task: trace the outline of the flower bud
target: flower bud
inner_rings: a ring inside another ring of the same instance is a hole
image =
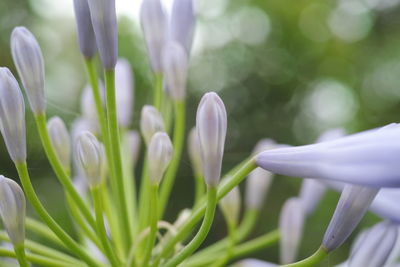
[[[285,203],[281,211],[279,222],[280,236],[280,260],[282,264],[286,264],[291,263],[295,261],[297,256],[299,246],[303,232],[303,228],[305,217],[304,211],[301,200],[298,198],[289,198]]]
[[[133,111],[133,89],[134,91],[133,82],[133,78],[132,71],[131,67],[129,63],[126,59],[118,59],[115,70],[116,79],[115,82],[116,89],[115,93],[116,95],[117,109],[118,121],[120,126],[128,128],[131,123]]]
[[[152,68],[155,73],[161,73],[162,69],[162,52],[163,46],[166,42],[166,32],[168,23],[165,12],[161,3],[160,0],[143,0],[140,11],[140,16],[141,24],[151,64]]]
[[[311,215],[309,214],[313,213],[320,201],[322,197],[326,190],[326,186],[320,181],[313,179],[304,179],[301,187],[299,197],[303,203],[304,210],[306,215]]]
[[[116,63],[118,55],[118,34],[116,13],[115,6],[115,0],[88,0],[89,8],[97,46],[99,51],[100,56],[103,66],[107,70],[111,70],[115,68]]]
[[[84,132],[78,137],[76,146],[77,150],[77,155],[78,161],[88,180],[89,186],[93,188],[94,187],[99,186],[103,182],[105,157],[103,148],[94,135],[89,132]]]
[[[3,221],[3,225],[7,232],[11,241],[14,245],[23,244],[25,239],[25,224],[26,206],[26,202],[24,194],[22,190],[18,184],[12,180],[0,175],[0,215]]]
[[[14,163],[26,161],[26,140],[25,117],[25,108],[24,99],[18,84],[11,72],[6,68],[0,68],[0,130],[7,148],[9,154]]]
[[[164,173],[170,162],[172,158],[173,151],[173,147],[171,141],[169,137],[166,133],[162,132],[157,132],[152,136],[148,149],[148,163],[150,176],[150,180],[152,184],[159,184],[162,178]]]
[[[80,50],[84,57],[88,59],[92,59],[95,55],[97,51],[95,36],[92,24],[90,11],[89,9],[88,0],[73,0],[76,20],[78,39]]]
[[[215,186],[219,183],[225,141],[227,128],[227,116],[224,104],[217,94],[213,92],[205,94],[202,98],[198,107],[196,117],[196,126],[198,134],[204,175],[206,184],[209,186]]]
[[[352,251],[351,255],[349,260],[348,267],[357,267],[361,266],[370,267],[379,267],[384,266],[387,261],[390,254],[395,246],[398,234],[398,225],[392,223],[387,221],[376,224],[376,225],[363,234],[357,244]]]
[[[174,227],[179,230],[184,223],[189,219],[192,214],[192,212],[191,210],[186,208],[179,212],[178,216],[177,218],[173,224]]]
[[[201,157],[200,147],[198,137],[198,135],[195,127],[191,129],[191,130],[188,137],[188,152],[191,163],[194,173],[198,174],[202,174],[202,170]]]
[[[351,185],[346,185],[343,190],[333,215],[323,238],[322,246],[329,252],[339,247],[348,237],[353,231],[360,221],[366,212],[379,190],[380,189]]]
[[[341,181],[347,183],[379,187],[396,187],[400,186],[400,165],[397,160],[400,156],[400,127],[391,127],[380,130],[371,130],[330,141],[305,146],[276,149],[260,153],[256,158],[258,166],[275,173],[291,176]]]
[[[195,17],[193,5],[193,0],[174,0],[171,16],[170,27],[170,38],[174,41],[180,43],[185,50],[187,55],[189,55],[192,46],[195,24]]]
[[[140,136],[138,132],[136,131],[130,130],[132,131],[127,132],[125,136],[126,140],[127,148],[129,151],[130,158],[133,166],[135,166],[138,159],[140,148]]]
[[[160,132],[164,131],[164,123],[160,113],[159,112],[155,107],[149,105],[145,105],[142,109],[141,114],[140,124],[140,128],[142,135],[145,140],[145,143],[148,145],[152,137],[156,132]]]
[[[179,43],[173,42],[168,42],[163,49],[162,59],[163,69],[166,85],[169,90],[169,94],[174,101],[183,101],[185,97],[186,85],[187,80],[188,62],[188,58],[186,53],[183,47]]]
[[[238,262],[232,265],[232,267],[275,267],[279,265],[273,263],[262,261],[257,259],[253,259],[249,258],[250,259],[245,259]]]
[[[234,187],[226,196],[221,199],[219,204],[224,216],[228,222],[233,222],[236,226],[239,221],[240,212],[241,204],[241,199],[240,192],[238,187]]]
[[[257,168],[251,172],[246,180],[246,186],[245,203],[247,208],[252,209],[260,210],[263,204],[267,193],[273,178],[273,174],[267,171],[260,168]],[[256,154],[262,151],[274,148],[276,144],[273,140],[269,139],[261,139],[257,144],[255,148],[253,154]]]
[[[47,127],[51,141],[59,160],[63,166],[65,170],[70,170],[71,156],[71,150],[70,137],[67,129],[63,121],[58,117],[53,117],[47,122]]]
[[[46,108],[46,103],[44,87],[44,61],[40,47],[36,39],[30,31],[24,27],[15,27],[11,36],[11,46],[12,56],[22,82],[27,94],[32,111],[36,114],[44,113]]]

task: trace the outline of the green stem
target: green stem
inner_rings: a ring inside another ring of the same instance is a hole
[[[71,267],[71,263],[52,259],[31,253],[26,253],[26,257],[29,262],[35,263],[41,266],[58,267]],[[6,257],[15,258],[17,257],[14,251],[13,251],[6,249],[0,248],[0,257]],[[86,265],[77,265],[73,265],[79,267],[83,267]]]
[[[25,221],[26,227],[30,232],[33,232],[37,234],[51,242],[60,246],[65,247],[64,243],[44,224],[32,218],[27,217]]]
[[[74,187],[70,178],[66,173],[56,154],[52,144],[47,130],[46,121],[46,116],[43,112],[42,114],[36,114],[35,117],[37,127],[44,150],[51,165],[56,174],[56,175],[66,191],[71,197],[81,211],[83,215],[88,222],[94,229],[95,223],[94,219],[91,214],[89,209]]]
[[[149,218],[148,214],[149,210],[149,202],[150,186],[149,173],[148,169],[147,152],[144,159],[143,166],[141,180],[139,196],[139,225],[138,232],[140,232],[147,227],[147,219]]]
[[[129,249],[131,238],[131,233],[130,231],[127,204],[125,201],[125,193],[123,179],[123,174],[122,161],[120,147],[120,143],[119,128],[118,124],[116,107],[115,84],[115,70],[105,70],[107,114],[109,135],[112,153],[112,158],[115,171],[115,178],[118,189],[118,196],[117,194],[120,209],[119,216],[121,216],[121,223],[123,235],[122,236],[124,244],[125,252]]]
[[[295,263],[284,265],[281,266],[283,267],[310,267],[315,266],[325,258],[328,254],[328,252],[322,247],[320,247],[314,254],[305,259]]]
[[[154,89],[154,101],[153,99],[154,107],[156,107],[159,111],[161,107],[163,88],[162,89],[163,78],[162,74],[155,74]]]
[[[93,200],[96,218],[97,228],[97,232],[99,236],[106,255],[110,262],[113,267],[117,267],[120,266],[119,260],[118,259],[115,253],[112,248],[110,241],[108,239],[105,227],[103,213],[103,209],[101,189],[99,185],[98,187],[92,188],[91,189]]]
[[[215,212],[217,203],[217,192],[216,188],[208,186],[207,189],[207,206],[203,222],[199,230],[196,235],[189,244],[184,247],[179,253],[166,263],[165,267],[173,267],[177,266],[181,263],[197,249],[201,245],[208,234],[213,222]]]
[[[162,258],[166,257],[174,248],[177,243],[190,233],[197,223],[203,216],[206,210],[206,206],[205,203],[201,203],[197,209],[193,211],[191,216],[182,226],[176,235],[167,242],[161,252],[157,257],[154,262],[153,266],[157,266]],[[233,174],[228,177],[223,184],[219,186],[218,190],[217,199],[218,201],[226,195],[230,191],[242,181],[247,175],[257,167],[254,157],[243,163],[240,164],[240,168]]]
[[[83,260],[90,266],[99,266],[97,262],[88,255],[83,248],[78,245],[54,220],[48,213],[42,204],[37,196],[35,191],[31,183],[27,167],[26,162],[25,162],[15,164],[26,196],[30,203],[41,218],[48,226],[67,247]]]
[[[147,246],[145,254],[145,257],[143,261],[143,266],[147,267],[149,263],[156,238],[157,231],[158,213],[158,184],[153,184],[151,185],[150,194],[150,212],[149,214],[151,218],[150,219],[150,232],[149,236],[147,240]]]
[[[194,203],[193,207],[195,208],[199,205],[200,201],[204,195],[205,191],[205,184],[204,179],[202,175],[198,173],[195,173],[195,194]]]
[[[162,218],[164,212],[173,186],[181,157],[184,142],[185,124],[185,101],[178,101],[174,103],[175,113],[175,122],[173,142],[174,151],[172,160],[167,170],[161,186],[160,201],[160,213],[159,217]]]
[[[17,260],[20,266],[21,267],[29,267],[29,264],[26,258],[25,252],[25,248],[23,242],[22,244],[14,245],[14,249]]]

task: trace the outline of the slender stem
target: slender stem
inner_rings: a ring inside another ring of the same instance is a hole
[[[29,264],[26,258],[25,252],[25,248],[23,242],[22,244],[14,245],[14,249],[17,260],[20,266],[21,267],[29,267]]]
[[[195,195],[193,208],[194,206],[195,208],[199,205],[200,201],[204,195],[205,191],[205,185],[203,176],[199,173],[196,172],[194,175],[195,175]]]
[[[169,166],[167,170],[161,186],[160,201],[160,218],[162,217],[166,207],[176,175],[181,157],[184,142],[185,124],[185,101],[178,101],[174,103],[175,113],[175,122],[173,142],[174,152],[173,157]]]
[[[145,154],[142,172],[140,188],[139,197],[139,225],[138,232],[142,231],[147,225],[147,219],[149,218],[148,214],[149,210],[149,202],[150,186],[149,173],[148,168],[147,153]]]
[[[177,266],[182,262],[189,256],[202,244],[208,233],[212,225],[216,208],[217,202],[217,192],[216,188],[208,186],[207,191],[207,206],[206,211],[203,222],[199,230],[196,235],[189,244],[184,247],[179,253],[166,263],[165,267],[173,267]]]
[[[146,266],[148,266],[151,255],[156,238],[157,231],[158,213],[158,184],[153,184],[151,185],[150,194],[150,212],[149,214],[151,218],[150,219],[150,232],[149,236],[147,240],[147,246],[142,266],[148,267]]]
[[[181,227],[177,234],[166,243],[162,251],[157,257],[154,262],[153,266],[157,266],[162,258],[166,257],[174,248],[176,244],[192,231],[193,228],[196,224],[202,218],[205,213],[206,209],[205,203],[201,203],[197,209],[193,211],[192,215]],[[230,175],[228,179],[219,186],[218,190],[217,199],[218,201],[222,198],[231,190],[236,186],[252,171],[257,167],[257,166],[253,157],[241,165],[241,167],[234,174]]]
[[[155,108],[156,107],[159,111],[161,107],[162,97],[162,90],[163,90],[162,86],[163,78],[162,74],[155,74],[154,87],[154,99],[153,103]]]
[[[310,267],[314,266],[318,263],[322,261],[328,254],[328,252],[322,247],[320,247],[315,253],[307,258],[295,263],[284,265],[281,266],[288,267]]]
[[[71,263],[69,262],[65,262],[57,260],[52,259],[31,253],[26,253],[26,257],[29,262],[35,263],[41,266],[58,267],[71,267]],[[1,257],[5,257],[16,258],[17,257],[14,251],[8,250],[9,249],[0,248],[0,255]],[[79,265],[77,264],[73,266],[82,267],[86,266],[83,264]]]
[[[221,257],[223,258],[219,260],[213,265],[211,266],[216,267],[218,267],[225,266],[228,261],[229,261],[233,254],[233,249],[235,245],[236,241],[236,233],[235,235],[236,227],[236,222],[233,221],[228,218],[225,219],[227,219],[228,235],[229,244],[225,253],[225,257]]]
[[[43,112],[43,114],[36,114],[35,117],[37,127],[43,147],[49,161],[59,180],[63,186],[65,190],[71,197],[81,211],[83,215],[88,222],[94,229],[95,223],[94,219],[91,214],[89,209],[74,187],[70,178],[65,171],[56,154],[48,133],[46,123],[46,116]]]
[[[48,226],[66,246],[89,265],[95,267],[100,265],[86,253],[84,249],[77,244],[54,220],[48,213],[40,201],[31,183],[27,167],[26,162],[16,163],[16,167],[23,187],[26,195],[30,203],[41,218]]]
[[[102,198],[101,189],[98,185],[98,187],[92,188],[91,189],[93,200],[96,218],[97,228],[97,232],[99,236],[106,255],[110,262],[113,267],[117,267],[120,266],[119,260],[118,259],[115,253],[112,248],[110,241],[108,239],[104,223]]]
[[[26,227],[29,230],[37,234],[51,242],[60,246],[65,247],[64,243],[48,228],[48,226],[32,218],[27,217],[25,221]]]
[[[119,128],[118,124],[116,107],[115,84],[115,70],[105,70],[106,92],[106,97],[108,125],[109,135],[112,153],[112,159],[114,163],[115,175],[114,180],[115,178],[118,189],[118,196],[117,194],[119,205],[119,216],[121,216],[121,223],[123,235],[122,235],[124,246],[125,252],[129,249],[131,238],[131,228],[129,227],[129,223],[127,203],[125,201],[125,193],[123,179],[122,157],[121,156]]]

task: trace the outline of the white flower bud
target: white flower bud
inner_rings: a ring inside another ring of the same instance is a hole
[[[188,137],[188,152],[192,167],[195,173],[200,174],[202,174],[201,153],[198,137],[198,135],[195,127],[191,129],[191,130]]]
[[[326,190],[326,186],[320,181],[313,179],[304,179],[300,190],[299,198],[302,200],[304,208],[306,215],[309,215],[314,212],[319,202]]]
[[[223,154],[227,128],[227,116],[224,104],[217,94],[213,92],[205,94],[202,98],[198,107],[196,117],[196,126],[199,138],[199,141],[202,158],[203,171],[206,184],[210,186],[214,186],[218,185],[220,177]]]
[[[357,244],[352,251],[351,255],[349,260],[348,267],[357,267],[361,266],[366,267],[379,267],[384,266],[387,261],[390,254],[395,246],[398,234],[398,225],[392,223],[387,221],[376,224],[376,225],[362,234],[362,236],[358,239]]]
[[[147,145],[148,145],[152,137],[156,132],[160,132],[164,131],[164,123],[160,113],[159,112],[155,107],[149,105],[145,105],[142,109],[141,114],[140,125],[140,129],[143,137]]]
[[[46,103],[44,85],[44,61],[40,47],[36,39],[30,31],[24,27],[15,27],[11,36],[11,46],[12,56],[22,82],[27,94],[32,111],[36,114],[44,113],[46,108]]]
[[[76,20],[77,29],[79,46],[81,52],[85,58],[90,59],[94,57],[97,51],[96,41],[92,24],[90,12],[87,0],[73,0]]]
[[[127,144],[127,148],[129,151],[131,161],[133,166],[135,166],[138,159],[140,148],[140,136],[138,132],[136,131],[130,130],[132,131],[127,132],[125,136]]]
[[[279,265],[273,263],[262,261],[257,259],[253,259],[249,258],[250,259],[245,259],[238,262],[232,265],[231,267],[275,267]]]
[[[70,170],[71,158],[71,146],[69,133],[63,121],[58,117],[53,117],[47,122],[47,127],[52,144],[59,159],[61,163],[66,170]]]
[[[14,163],[26,161],[26,140],[25,117],[25,108],[24,99],[18,84],[11,72],[6,68],[0,68],[0,130],[7,148],[9,154]]]
[[[102,146],[98,141],[94,135],[89,132],[83,132],[77,139],[77,145],[76,145],[78,161],[88,180],[88,184],[92,187],[98,186],[103,182],[104,170],[105,166],[104,165],[105,161],[104,150]]]
[[[279,222],[280,236],[280,260],[282,264],[286,264],[294,262],[296,259],[299,247],[303,232],[303,228],[305,217],[304,211],[301,200],[298,198],[289,198],[285,203],[281,211]]]
[[[78,136],[83,132],[87,131],[92,132],[96,132],[97,129],[90,120],[87,119],[82,117],[78,117],[78,118],[74,120],[71,126],[71,140],[74,144],[76,141]]]
[[[366,212],[379,190],[380,189],[350,185],[346,185],[343,190],[336,208],[324,236],[322,246],[329,252],[339,247],[348,237],[353,231],[360,221]]]
[[[163,46],[166,42],[167,20],[166,15],[160,0],[144,0],[141,5],[140,14],[141,25],[146,43],[151,65],[154,72],[157,73],[161,73],[162,69],[162,52]]]
[[[0,175],[0,215],[3,221],[4,226],[8,234],[11,241],[14,245],[23,244],[25,239],[25,224],[26,206],[26,202],[24,194],[22,190],[18,184],[12,180]]]
[[[261,167],[272,172],[290,176],[311,178],[341,181],[347,183],[372,186],[377,187],[396,187],[400,186],[400,165],[397,160],[400,156],[400,127],[389,127],[381,130],[371,130],[334,140],[306,146],[284,148],[267,151],[260,153],[257,157],[257,164]]]
[[[163,73],[164,71],[166,85],[169,90],[169,94],[174,101],[183,101],[185,98],[188,67],[188,58],[186,53],[183,47],[179,43],[173,42],[169,42],[164,46],[162,55]]]
[[[118,55],[118,34],[116,13],[115,6],[115,0],[88,0],[91,18],[96,40],[97,45],[102,63],[105,69],[108,70],[114,69],[115,67]]]
[[[236,224],[239,222],[240,211],[241,207],[241,199],[240,192],[238,187],[234,187],[227,195],[220,200],[219,204],[222,211],[224,215],[227,220]]]
[[[148,163],[150,176],[150,180],[152,184],[159,184],[162,178],[164,173],[170,162],[172,158],[173,151],[173,147],[171,141],[169,137],[166,133],[162,132],[157,132],[152,136],[148,149]]]
[[[118,59],[115,70],[115,84],[116,88],[115,95],[116,93],[117,111],[119,125],[123,127],[127,127],[131,124],[132,120],[134,101],[134,87],[132,71],[130,64],[126,59]]]
[[[179,43],[183,46],[185,50],[187,55],[189,55],[192,46],[195,24],[195,17],[193,5],[193,0],[174,0],[171,17],[170,26],[170,38],[174,41]]]

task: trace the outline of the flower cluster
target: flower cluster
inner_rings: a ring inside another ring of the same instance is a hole
[[[187,144],[195,181],[195,193],[193,206],[180,212],[175,222],[164,221],[166,206],[170,200],[185,143],[185,104],[187,78],[195,23],[195,15],[192,0],[174,0],[171,14],[166,13],[160,0],[144,0],[141,9],[141,23],[154,79],[153,102],[141,108],[139,131],[132,130],[134,80],[131,66],[127,60],[118,58],[117,20],[114,0],[74,0],[79,47],[87,72],[88,84],[83,91],[81,102],[81,115],[69,129],[60,117],[46,118],[45,65],[40,46],[34,35],[26,27],[16,27],[11,35],[11,53],[28,100],[42,145],[52,168],[63,188],[68,210],[74,222],[79,238],[75,238],[63,229],[47,210],[32,185],[27,163],[25,108],[24,98],[19,84],[13,74],[5,67],[0,68],[0,130],[10,157],[16,167],[21,185],[10,179],[0,175],[0,214],[5,230],[0,237],[15,250],[0,247],[0,256],[15,258],[20,266],[35,264],[39,266],[141,266],[145,267],[206,266],[224,266],[255,251],[280,242],[280,263],[289,266],[314,266],[345,242],[368,210],[382,217],[383,221],[362,232],[353,245],[346,266],[383,266],[392,260],[396,261],[400,253],[394,249],[398,234],[400,188],[400,126],[395,124],[347,136],[340,128],[324,133],[315,144],[297,147],[279,144],[270,139],[260,140],[251,155],[225,175],[221,174],[228,123],[225,105],[216,92],[208,92],[200,100],[196,115],[196,125],[189,132]],[[290,198],[283,204],[277,229],[252,239],[248,239],[260,214],[274,174],[300,177],[304,179],[299,195]],[[303,229],[307,219],[314,211],[328,187],[341,192],[339,201],[317,251],[307,259],[296,262],[299,247],[303,241]],[[218,205],[226,222],[227,237],[205,248],[200,248],[211,229]],[[134,176],[139,155],[141,136],[144,142],[145,152],[140,180]],[[236,266],[275,266],[278,264],[252,259],[238,261]],[[47,241],[45,245],[25,237],[25,228]],[[26,198],[40,219],[26,216]],[[239,184],[246,179],[246,191],[242,202]],[[100,57],[103,74],[97,73],[96,54]]]

